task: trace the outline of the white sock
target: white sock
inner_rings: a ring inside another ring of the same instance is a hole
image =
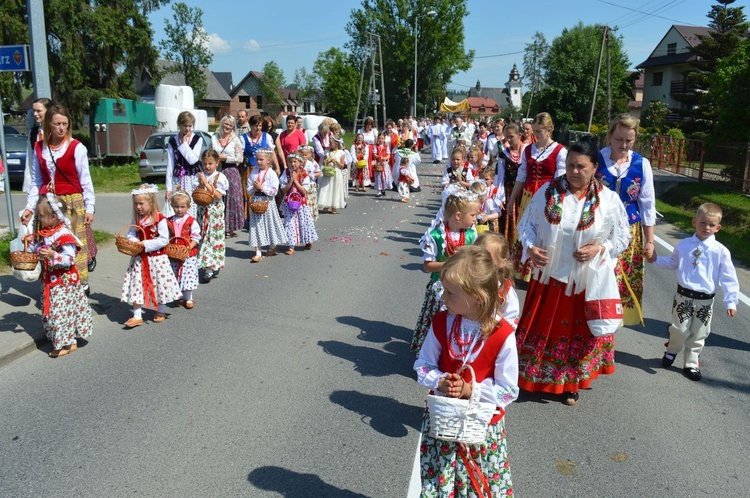
[[[142,308],[135,308],[132,310],[133,316],[133,318],[137,319],[141,319],[142,317]]]
[[[191,300],[192,298],[193,291],[191,290],[185,290],[187,291],[183,291],[183,299],[186,300]]]
[[[166,304],[159,304],[157,310],[158,313],[166,313],[167,309]]]
[[[261,257],[261,251],[258,247],[258,250],[257,248],[255,254],[257,257]]]

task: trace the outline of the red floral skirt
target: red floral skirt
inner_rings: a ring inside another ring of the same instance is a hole
[[[569,296],[565,295],[566,284],[550,278],[549,284],[543,284],[534,279],[530,284],[516,334],[519,360],[519,387],[527,391],[537,391],[555,394],[589,388],[591,381],[601,374],[615,373],[613,336],[595,337],[590,334],[584,315],[585,292]]]

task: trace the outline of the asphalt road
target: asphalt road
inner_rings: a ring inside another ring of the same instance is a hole
[[[228,264],[218,279],[196,290],[196,309],[176,309],[164,324],[149,323],[130,332],[121,328],[129,310],[117,300],[127,258],[105,247],[92,280],[95,333],[90,343],[70,356],[52,360],[41,350],[31,352],[0,369],[0,496],[170,496],[405,497],[412,471],[425,393],[415,382],[409,345],[428,277],[422,272],[417,242],[438,207],[438,169],[429,164],[420,169],[425,188],[408,204],[372,198],[372,193],[352,195],[349,207],[337,215],[323,215],[317,224],[320,241],[312,250],[277,256],[251,266],[244,237],[228,242]],[[746,496],[750,481],[745,465],[749,445],[750,371],[746,367],[750,341],[750,309],[741,303],[738,316],[730,320],[717,302],[712,334],[702,357],[703,382],[689,382],[676,366],[667,372],[660,365],[675,285],[673,273],[648,268],[644,307],[646,326],[617,332],[617,374],[598,379],[574,408],[546,396],[524,395],[507,412],[509,451],[517,496]],[[115,232],[131,218],[128,196],[98,195],[97,228]],[[675,239],[670,226],[658,228],[660,237]],[[3,316],[13,311],[8,303],[0,303]]]

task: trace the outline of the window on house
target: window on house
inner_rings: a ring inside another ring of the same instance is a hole
[[[654,74],[653,72],[652,82],[652,86],[661,86],[663,82],[663,72],[655,72]]]
[[[672,55],[676,54],[676,43],[671,43],[667,45],[667,55]]]
[[[514,95],[517,95],[519,93],[518,89],[514,89],[513,91]]]
[[[263,107],[263,99],[261,95],[257,95],[256,100],[257,106],[259,109]]]

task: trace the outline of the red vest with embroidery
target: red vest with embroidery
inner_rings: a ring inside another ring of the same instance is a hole
[[[556,163],[558,155],[563,148],[563,145],[558,143],[553,150],[545,159],[538,161],[533,158],[531,152],[532,147],[527,147],[523,150],[526,157],[527,173],[525,186],[527,190],[531,190],[533,194],[544,184],[550,181],[554,178],[556,170]]]
[[[189,243],[192,241],[191,236],[191,229],[192,225],[195,220],[191,216],[187,215],[186,219],[181,228],[181,232],[179,236],[185,238]],[[170,238],[175,237],[175,228],[174,223],[172,219],[167,219],[168,228],[169,230]],[[198,246],[196,245],[189,253],[189,257],[196,256],[198,253]]]
[[[157,239],[159,237],[158,224],[166,217],[161,213],[159,213],[155,222],[150,225],[144,226],[139,223],[138,224],[143,230],[136,230],[138,237],[140,241]],[[148,256],[154,256],[166,254],[165,247],[154,251],[148,252]]]
[[[477,384],[486,379],[494,377],[495,362],[505,342],[514,331],[513,327],[504,319],[502,318],[490,335],[485,341],[484,345],[474,361],[468,363],[474,370]],[[435,314],[432,323],[433,332],[441,346],[441,352],[437,367],[443,372],[454,373],[460,369],[462,362],[451,357],[449,351],[447,323],[448,311],[442,311]],[[496,424],[504,415],[504,408],[498,407],[500,414],[494,415],[489,424]],[[460,374],[466,382],[470,382],[471,375],[467,369]]]
[[[64,267],[50,268],[51,259],[43,259],[44,270],[43,275],[43,281],[46,286],[53,287],[61,285],[71,285],[79,282],[79,276],[75,262],[69,267]],[[80,248],[76,239],[72,234],[64,234],[57,238],[51,247],[55,249],[67,244],[74,244],[76,247],[76,254]]]
[[[55,160],[56,166],[54,182],[55,195],[67,195],[79,193],[84,193],[78,178],[75,161],[75,149],[80,142],[73,138],[63,156]],[[39,191],[41,195],[46,195],[49,190],[49,184],[52,179],[50,173],[47,163],[43,156],[42,151],[43,142],[36,142],[35,146],[35,151],[40,167],[42,181],[42,185]]]

